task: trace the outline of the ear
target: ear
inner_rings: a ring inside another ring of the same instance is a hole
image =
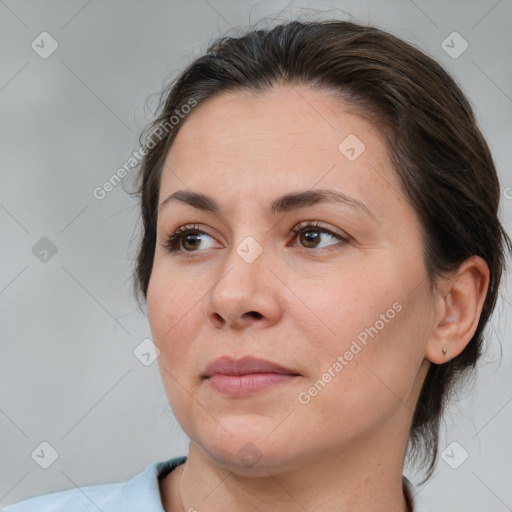
[[[489,269],[487,263],[480,256],[472,256],[463,262],[454,274],[441,284],[435,298],[436,309],[435,321],[432,334],[426,346],[425,357],[434,364],[442,364],[455,357],[462,352],[473,336],[478,324],[489,284]],[[442,354],[444,348],[447,354]]]

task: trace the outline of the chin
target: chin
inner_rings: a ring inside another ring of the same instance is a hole
[[[266,477],[270,474],[276,474],[297,466],[301,454],[296,452],[300,444],[293,440],[294,436],[288,433],[283,437],[273,433],[269,435],[276,426],[274,421],[270,429],[259,426],[254,421],[252,429],[234,430],[234,423],[231,424],[230,435],[220,427],[222,433],[215,436],[208,435],[194,441],[207,456],[220,466],[229,471],[241,476]],[[286,444],[286,439],[292,440]]]

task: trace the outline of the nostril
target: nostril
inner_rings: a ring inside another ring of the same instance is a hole
[[[259,313],[255,311],[251,311],[245,314],[252,316],[251,317],[259,319],[262,318],[262,315]]]

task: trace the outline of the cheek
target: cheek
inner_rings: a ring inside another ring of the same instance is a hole
[[[188,376],[198,370],[192,365],[200,359],[198,343],[198,330],[204,321],[203,304],[200,299],[206,293],[206,289],[199,289],[186,282],[175,273],[157,266],[153,271],[148,288],[147,299],[148,317],[153,337],[153,341],[160,351],[158,363],[162,380],[167,396],[169,404],[180,424],[187,425],[195,415],[202,413],[194,408],[195,401],[190,401],[190,396],[194,394],[194,386],[198,384],[189,381]]]
[[[319,419],[329,425],[333,436],[340,436],[350,438],[380,425],[400,411],[404,412],[404,404],[406,404],[422,358],[421,354],[412,346],[411,332],[412,321],[415,313],[408,309],[408,304],[401,304],[402,309],[381,310],[385,316],[388,310],[388,323],[379,319],[366,324],[362,319],[366,317],[360,313],[357,320],[347,317],[346,325],[350,325],[346,332],[342,331],[342,322],[338,324],[340,333],[329,346],[329,356],[325,357],[327,353],[325,345],[317,349],[322,356],[316,371],[310,374],[308,381],[301,390],[301,395],[296,397],[301,415],[301,424],[314,428],[311,434],[315,434],[314,426],[318,424]]]
[[[301,314],[295,314],[296,320],[302,324],[302,330],[315,346],[313,347],[318,354],[324,354],[331,359],[350,349],[351,342],[359,339],[361,343],[370,338],[370,333],[374,333],[375,323],[378,332],[389,330],[389,326],[399,314],[400,302],[403,296],[400,285],[392,276],[392,271],[383,272],[382,266],[376,264],[373,268],[363,267],[359,269],[348,268],[344,270],[340,270],[322,279],[310,281],[303,301]]]
[[[202,298],[207,291],[207,286],[195,285],[190,281],[184,282],[183,278],[174,273],[162,271],[161,267],[156,266],[153,271],[148,287],[147,300],[148,317],[154,341],[164,357],[158,359],[166,361],[167,366],[175,367],[186,360],[186,353],[194,346],[192,342],[196,332],[204,318]]]
[[[424,286],[418,286],[412,294],[409,283],[415,272],[405,273],[399,269],[381,264],[360,272],[341,272],[334,278],[311,283],[307,296],[307,304],[312,310],[295,315],[304,338],[310,347],[315,363],[309,376],[313,383],[317,380],[332,380],[336,384],[325,386],[332,389],[337,388],[337,395],[364,401],[372,397],[382,397],[382,393],[393,395],[385,388],[395,389],[398,395],[406,394],[423,357],[424,333],[424,316],[428,307]],[[333,379],[324,373],[329,371],[338,377]]]

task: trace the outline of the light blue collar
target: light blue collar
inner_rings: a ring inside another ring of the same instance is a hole
[[[187,456],[181,456],[169,460],[153,463],[147,466],[145,470],[135,476],[130,480],[124,483],[119,503],[116,508],[116,512],[140,512],[144,510],[163,512],[160,494],[159,479],[163,478],[177,467],[182,464],[187,460]],[[412,505],[413,512],[427,512],[424,504],[419,496],[418,491],[412,483],[404,474],[402,480],[404,491],[407,495]]]

